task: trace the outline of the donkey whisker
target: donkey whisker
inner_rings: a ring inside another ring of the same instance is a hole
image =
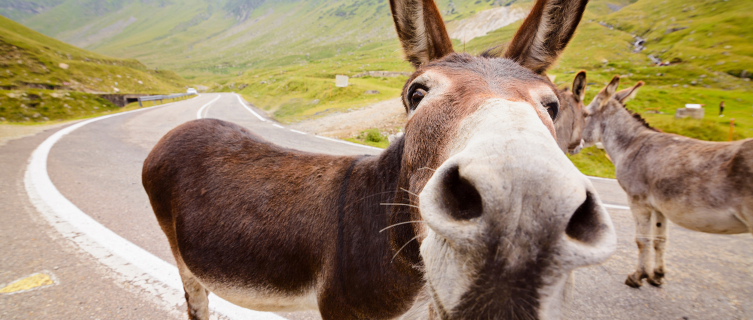
[[[395,254],[391,260],[391,264],[400,252],[411,242],[419,237],[419,235],[417,235],[404,244]]]
[[[422,167],[417,170],[421,170],[425,169],[430,170],[436,172],[436,170],[428,167]]]
[[[380,203],[380,205],[388,205],[403,206],[407,206],[417,208],[419,208],[420,207],[415,205],[403,203]]]
[[[380,233],[386,230],[396,226],[412,223],[422,223],[425,221],[405,221],[407,222],[402,222],[391,225],[384,228],[379,231]]]
[[[410,194],[411,195],[416,196],[414,197],[419,197],[419,195],[411,192],[408,190],[404,188],[400,188],[401,190],[406,192]]]
[[[363,197],[352,202],[345,206],[347,207],[344,208],[350,208],[351,206],[356,204],[360,202],[369,198],[373,198],[373,197],[391,193],[393,194],[398,191],[396,190],[387,190],[389,191],[385,191],[376,193]]]

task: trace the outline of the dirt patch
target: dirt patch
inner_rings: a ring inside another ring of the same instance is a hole
[[[60,123],[51,124],[43,125],[12,125],[0,124],[0,146],[5,145],[8,141],[34,135],[47,130],[54,129],[61,127],[69,123],[70,122],[64,122]]]
[[[297,130],[319,135],[337,138],[349,138],[357,135],[362,131],[367,129],[376,128],[382,132],[390,134],[395,133],[405,126],[407,118],[404,108],[399,98],[387,100],[346,113],[338,113],[315,119],[304,121],[290,125],[289,127]]]
[[[486,35],[490,31],[496,30],[513,23],[526,17],[528,11],[521,8],[501,7],[482,11],[469,18],[451,22],[447,25],[452,39],[458,39],[466,43],[474,38]]]

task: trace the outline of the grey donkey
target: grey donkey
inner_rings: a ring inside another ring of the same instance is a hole
[[[644,278],[651,284],[657,286],[661,285],[666,272],[664,253],[667,240],[667,219],[687,229],[709,233],[722,234],[753,233],[753,139],[730,142],[708,142],[668,133],[663,133],[651,128],[638,114],[634,114],[624,108],[625,101],[633,97],[642,82],[622,91],[615,92],[620,79],[616,75],[607,87],[601,90],[586,109],[587,114],[583,137],[586,146],[601,142],[615,166],[617,180],[627,194],[630,207],[636,222],[636,241],[639,251],[639,262],[636,272],[628,276],[625,283],[632,287],[640,287]],[[651,247],[655,250],[654,261],[651,256]]]
[[[558,90],[558,94],[560,97],[560,108],[559,113],[554,123],[557,139],[557,143],[561,150],[566,153],[575,154],[579,152],[583,145],[582,138],[582,133],[585,123],[585,109],[583,104],[586,88],[586,71],[580,71],[573,80],[572,91],[568,89]]]

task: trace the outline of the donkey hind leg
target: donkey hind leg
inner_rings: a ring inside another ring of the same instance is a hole
[[[635,273],[628,275],[625,284],[636,289],[642,285],[642,279],[651,277],[653,273],[653,262],[650,257],[651,249],[651,210],[642,206],[631,203],[631,208],[636,224],[636,242],[639,252],[639,259],[637,269]]]
[[[185,296],[187,304],[188,318],[191,320],[209,320],[208,295],[209,291],[202,286],[191,272],[184,266],[181,268],[179,268],[182,281],[185,293]]]
[[[664,255],[666,243],[668,239],[668,226],[666,217],[660,211],[653,211],[654,222],[652,226],[653,242],[655,254],[655,264],[652,277],[651,275],[646,281],[652,285],[657,286],[663,285],[664,280],[663,280],[665,273],[665,266]]]

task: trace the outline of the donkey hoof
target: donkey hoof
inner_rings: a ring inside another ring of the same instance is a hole
[[[656,277],[652,278],[648,278],[647,281],[647,282],[653,286],[658,287],[660,287],[664,282],[663,278],[661,277]]]
[[[642,278],[634,279],[633,275],[629,275],[626,280],[625,283],[627,285],[633,288],[640,288],[642,285]]]
[[[659,279],[664,278],[665,274],[663,270],[657,269],[655,270],[654,271],[654,278],[655,278]]]

